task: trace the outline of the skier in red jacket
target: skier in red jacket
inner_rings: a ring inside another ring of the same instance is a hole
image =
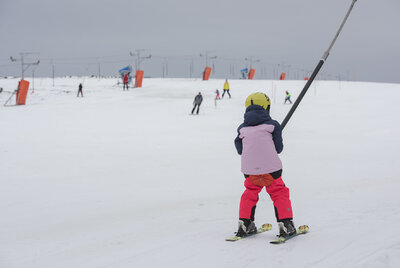
[[[129,78],[128,74],[125,74],[123,78],[123,90],[125,90],[125,87],[127,91],[129,88],[128,84],[129,80]]]

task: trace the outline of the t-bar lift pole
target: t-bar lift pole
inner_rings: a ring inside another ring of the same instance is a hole
[[[327,59],[331,50],[347,20],[357,0],[352,0],[352,3],[339,29],[336,34],[327,51],[325,51],[323,55],[318,64],[314,70],[310,78],[307,82],[303,89],[290,110],[281,124],[282,130],[283,130],[286,125],[300,103],[309,88],[320,70],[323,65]]]

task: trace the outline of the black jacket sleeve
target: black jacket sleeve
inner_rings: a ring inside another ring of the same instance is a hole
[[[240,126],[237,131],[238,132],[237,136],[234,141],[236,149],[239,155],[243,154],[242,153],[243,146],[242,141],[242,139],[238,136],[240,136],[240,132],[239,131],[241,127],[242,126]]]
[[[275,127],[273,132],[272,135],[275,147],[278,154],[282,152],[283,150],[283,144],[282,133],[282,129],[280,125],[277,121],[274,121],[274,125]]]

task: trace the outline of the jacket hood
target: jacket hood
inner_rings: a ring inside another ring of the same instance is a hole
[[[272,119],[271,118],[269,114],[269,111],[266,110],[262,107],[258,105],[250,105],[249,108],[248,106],[244,115],[244,124],[248,126],[255,126],[268,121]]]

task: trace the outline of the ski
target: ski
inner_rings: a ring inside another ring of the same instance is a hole
[[[257,232],[250,234],[246,235],[248,236],[242,237],[235,236],[225,239],[225,241],[227,241],[234,242],[252,236],[268,231],[272,229],[272,225],[268,223],[267,223],[265,224],[264,224],[260,227],[257,230]]]
[[[295,237],[302,234],[306,234],[309,230],[309,227],[307,225],[303,225],[299,227],[298,228],[295,234],[291,236],[284,238],[285,237],[281,237],[275,240],[269,242],[272,244],[281,244],[286,242],[286,241]]]

